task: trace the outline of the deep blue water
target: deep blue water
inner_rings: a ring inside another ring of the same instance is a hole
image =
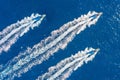
[[[40,65],[38,65],[32,68],[33,69],[24,74],[19,78],[15,78],[15,80],[32,80],[36,79],[38,75],[45,73],[47,70],[51,65],[55,65],[61,60],[80,50],[84,50],[87,47],[100,48],[100,51],[92,62],[87,63],[89,64],[84,65],[81,67],[70,76],[67,80],[116,80],[120,80],[120,0],[1,0],[0,3],[0,30],[2,30],[7,26],[17,21],[22,19],[26,16],[30,16],[33,13],[46,14],[46,17],[40,26],[41,27],[35,28],[36,29],[30,31],[18,40],[7,53],[1,55],[0,58],[0,64],[4,64],[8,62],[7,61],[12,59],[13,57],[17,56],[20,51],[24,51],[29,45],[31,47],[39,42],[43,39],[50,35],[50,32],[58,28],[67,22],[72,20],[75,18],[79,17],[80,15],[88,13],[88,11],[92,11],[103,12],[103,14],[96,24],[94,25],[90,28],[88,28],[82,32],[67,46],[65,50],[60,50],[53,56],[47,61],[44,62]]]

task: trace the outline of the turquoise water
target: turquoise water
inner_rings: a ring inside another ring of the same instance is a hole
[[[94,25],[90,28],[88,28],[77,36],[67,47],[65,50],[61,50],[59,51],[47,61],[44,62],[40,65],[38,65],[32,68],[33,69],[24,74],[19,78],[15,78],[15,80],[32,80],[36,79],[38,75],[45,73],[47,70],[51,65],[55,65],[61,60],[80,50],[84,50],[87,47],[100,48],[100,52],[97,55],[93,61],[83,66],[73,73],[68,79],[69,80],[89,80],[87,79],[94,80],[120,80],[120,61],[119,63],[120,57],[120,29],[120,25],[119,27],[120,21],[120,0],[109,0],[111,1],[105,0],[99,0],[101,1],[95,0],[48,0],[36,0],[38,1],[32,0],[1,0],[0,5],[0,30],[2,30],[7,26],[17,21],[22,19],[26,16],[30,16],[33,13],[46,14],[46,17],[40,26],[41,27],[35,28],[36,29],[30,31],[18,40],[16,44],[12,46],[12,47],[9,51],[4,54],[3,53],[0,57],[0,64],[4,64],[8,62],[7,61],[12,59],[13,57],[17,56],[20,51],[24,51],[28,46],[32,47],[35,44],[39,42],[43,39],[50,35],[50,32],[58,28],[67,22],[72,20],[75,18],[79,17],[80,15],[88,13],[88,11],[92,11],[103,12],[103,14],[96,24]]]

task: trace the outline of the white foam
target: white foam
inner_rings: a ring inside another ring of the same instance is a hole
[[[79,18],[69,22],[66,24],[65,24],[57,30],[51,32],[51,36],[50,36],[43,40],[39,43],[35,45],[31,48],[29,48],[25,51],[21,53],[13,59],[7,64],[6,63],[6,68],[9,67],[10,67],[9,70],[4,69],[2,72],[0,72],[1,77],[0,78],[3,79],[4,79],[6,76],[8,80],[10,80],[14,79],[15,76],[21,76],[21,74],[25,73],[30,70],[33,66],[40,64],[44,61],[48,59],[51,55],[54,55],[54,53],[61,49],[64,49],[68,44],[68,43],[72,41],[77,34],[79,30],[79,33],[85,29],[86,29],[86,26],[90,23],[91,23],[95,21],[91,19],[93,18],[88,18],[93,15],[94,15],[91,11],[91,14],[81,17],[79,17]],[[94,24],[96,23],[92,23]],[[5,71],[7,72],[4,72]]]
[[[14,43],[21,37],[31,29],[29,28],[34,29],[34,27],[38,27],[41,22],[45,16],[46,15],[42,15],[36,14],[37,15],[32,14],[31,16],[26,18],[26,17],[20,21],[16,21],[18,22],[13,24],[9,26],[8,26],[2,31],[0,33],[0,53],[4,52],[3,51],[7,52]],[[33,19],[37,17],[41,17],[41,19],[36,22],[34,21],[37,21]]]
[[[84,64],[84,62],[89,62],[87,61],[93,60],[93,59],[99,50],[97,49],[89,48],[87,48],[83,51],[77,51],[79,52],[74,55],[71,55],[71,57],[69,57],[63,60],[56,64],[58,65],[54,66],[53,66],[48,69],[48,70],[49,71],[44,74],[38,77],[36,80],[66,80],[66,78],[67,78],[76,70]],[[92,54],[89,52],[93,51],[95,53]]]

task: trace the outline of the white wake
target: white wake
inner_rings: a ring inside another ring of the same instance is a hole
[[[94,12],[90,12],[86,15],[83,15],[77,19],[74,20],[69,22],[66,24],[65,24],[57,30],[51,32],[51,36],[50,36],[43,40],[39,43],[35,45],[31,48],[29,48],[25,51],[21,53],[13,59],[6,64],[4,70],[3,68],[1,72],[0,73],[0,79],[4,79],[5,78],[9,80],[15,79],[13,78],[16,76],[18,77],[21,76],[21,74],[25,73],[30,70],[33,66],[40,64],[44,61],[46,60],[52,55],[56,52],[61,49],[64,49],[68,44],[70,42],[74,39],[74,37],[82,31],[86,29],[88,25],[90,28],[90,25],[95,24],[101,15],[101,13]]]
[[[0,53],[4,52],[3,51],[7,52],[14,43],[22,36],[30,30],[30,28],[33,29],[34,27],[38,27],[39,25],[39,23],[40,25],[43,19],[44,19],[45,15],[33,14],[29,17],[26,17],[23,19],[22,20],[10,25],[11,26],[7,26],[4,30],[0,32]]]
[[[85,63],[87,63],[89,61],[93,60],[95,56],[99,50],[100,49],[87,48],[83,51],[80,51],[74,55],[72,55],[72,56],[65,59],[61,61],[55,66],[50,67],[46,73],[38,77],[36,80],[66,80],[66,78],[68,78],[71,74]]]

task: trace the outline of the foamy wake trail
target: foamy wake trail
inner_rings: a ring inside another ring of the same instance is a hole
[[[7,27],[2,31],[0,33],[0,52],[1,54],[4,50],[5,52],[9,50],[12,45],[22,36],[30,30],[30,28],[33,29],[34,27],[38,27],[39,25],[40,23],[41,25],[41,22],[45,16],[46,15],[33,14],[29,17],[26,17],[20,21],[17,22]]]
[[[4,79],[5,78],[9,80],[15,79],[14,78],[15,76],[20,77],[21,75],[21,74],[25,73],[29,70],[34,66],[40,64],[44,61],[46,60],[52,55],[56,52],[61,49],[63,49],[67,46],[69,42],[71,42],[74,37],[78,34],[85,29],[86,29],[86,27],[96,23],[98,19],[101,15],[101,13],[94,12],[90,12],[86,15],[83,15],[77,19],[74,20],[69,22],[61,27],[60,28],[60,29],[53,31],[52,30],[51,36],[50,36],[43,40],[39,43],[35,45],[31,48],[29,48],[25,51],[21,53],[12,60],[8,62],[5,66],[5,67],[0,73],[0,79]]]
[[[48,70],[48,72],[38,77],[36,80],[66,80],[66,78],[68,78],[71,74],[85,63],[89,62],[87,61],[92,61],[99,50],[100,49],[87,48],[83,51],[80,51],[74,55],[72,55],[72,56],[65,59],[61,61],[55,66],[50,67]]]

